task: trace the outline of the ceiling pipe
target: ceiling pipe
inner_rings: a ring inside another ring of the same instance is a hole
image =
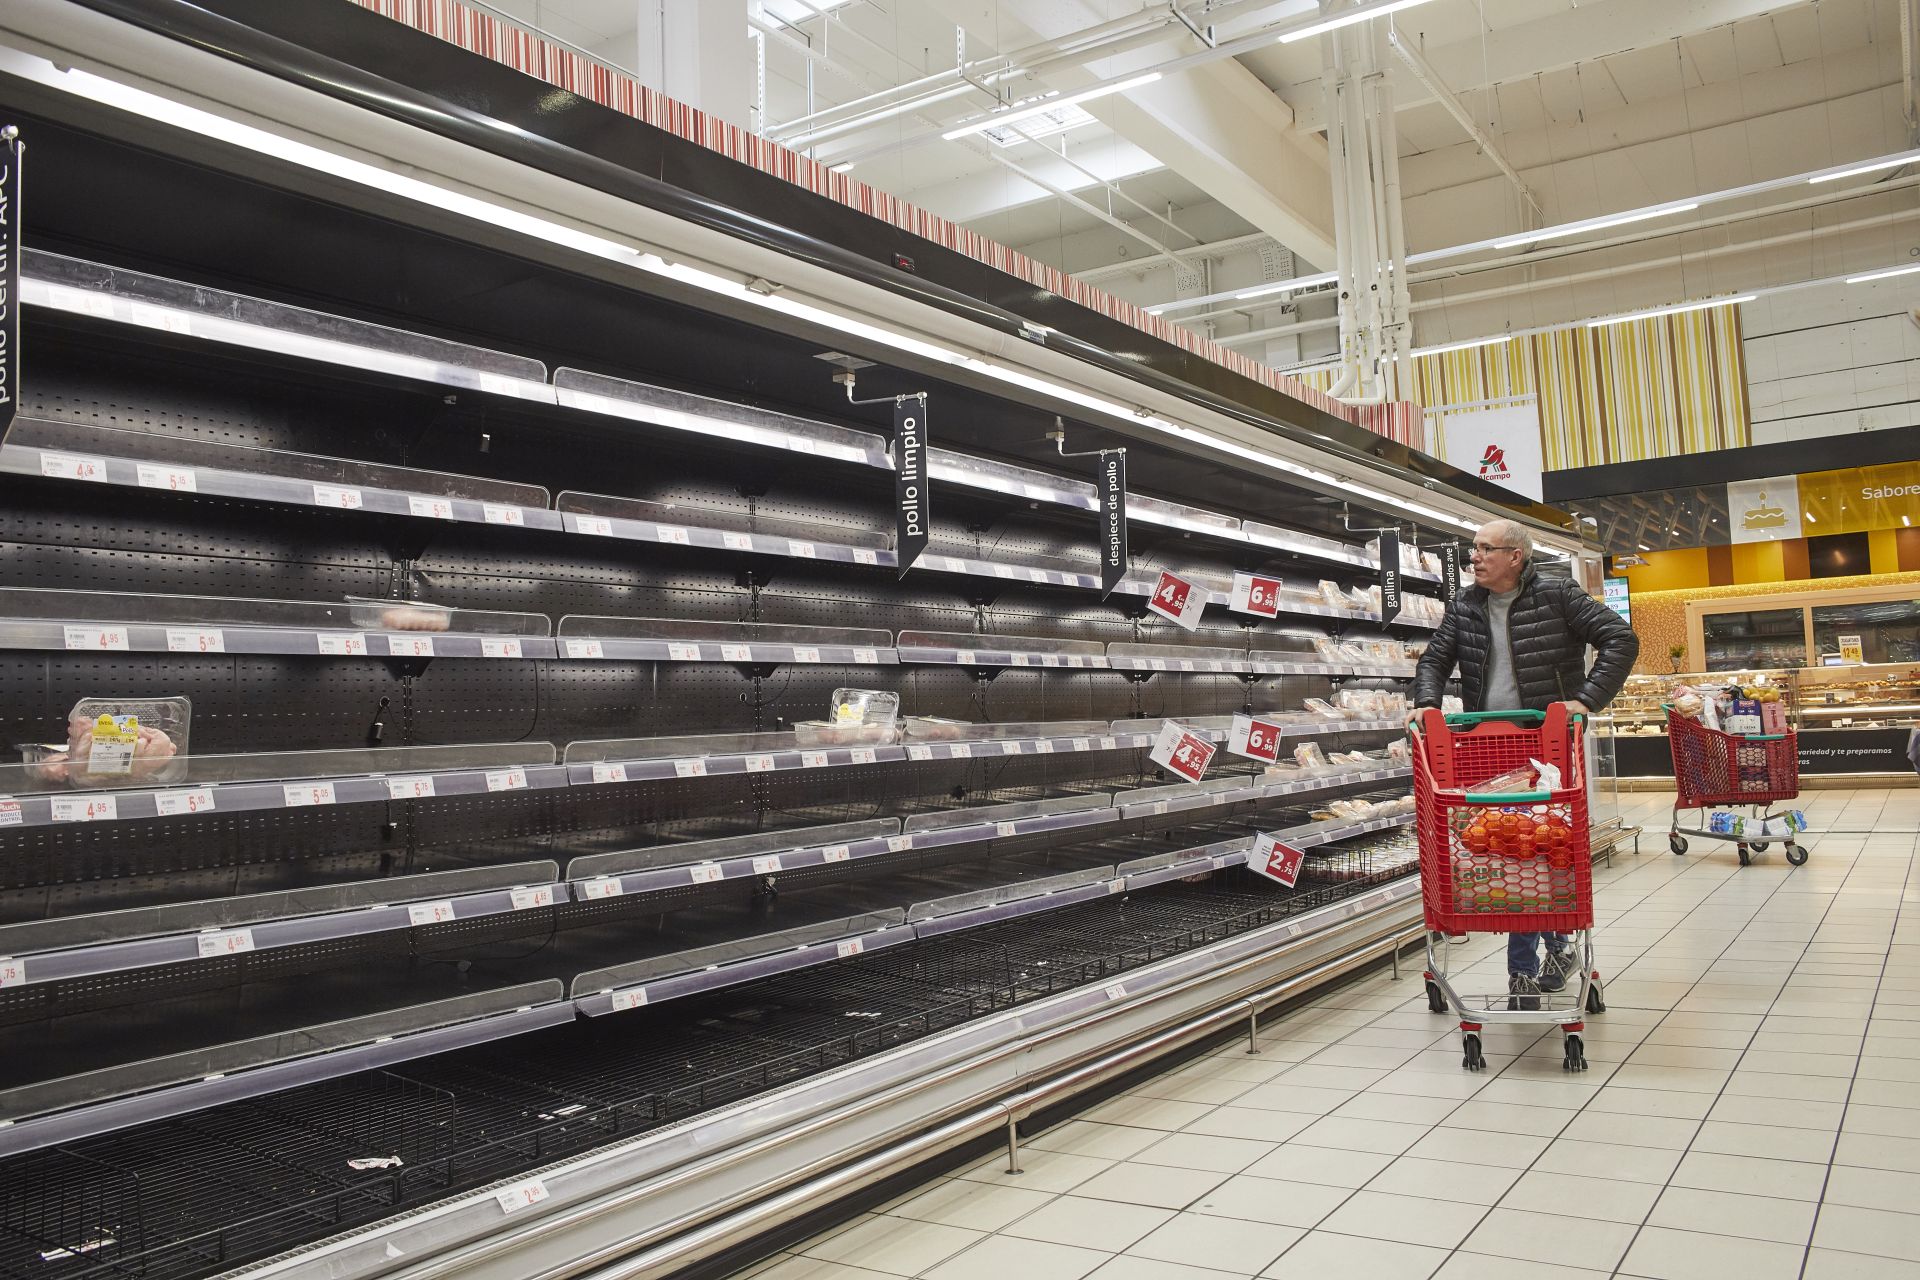
[[[1398,31],[1397,27],[1390,18],[1386,35],[1388,43],[1413,75],[1460,126],[1467,135],[1496,166],[1512,185],[1538,221],[1544,221],[1546,215],[1534,194],[1494,141],[1478,124],[1422,53]]]
[[[990,146],[988,158],[1065,201],[1153,249],[1156,255],[1164,258],[1181,269],[1194,269],[1176,251],[1110,213],[1086,201],[1067,189],[1054,184],[1025,169]]]

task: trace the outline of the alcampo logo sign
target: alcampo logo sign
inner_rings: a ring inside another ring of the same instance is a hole
[[[1507,464],[1504,451],[1501,446],[1489,443],[1486,447],[1485,451],[1479,463],[1479,474],[1482,479],[1498,481],[1510,480],[1512,476]]]

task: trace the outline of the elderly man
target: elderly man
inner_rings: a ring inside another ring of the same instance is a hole
[[[1523,526],[1508,520],[1493,520],[1479,528],[1472,549],[1473,587],[1463,588],[1418,664],[1412,701],[1417,708],[1439,707],[1447,680],[1458,665],[1464,705],[1470,710],[1545,709],[1554,702],[1567,702],[1574,711],[1598,712],[1618,694],[1637,657],[1640,642],[1628,624],[1565,576],[1541,574],[1534,565],[1532,541]],[[1511,934],[1508,952],[1510,1008],[1538,1008],[1540,991],[1560,991],[1579,960],[1565,935],[1548,934],[1544,968],[1540,956],[1541,934]],[[1591,670],[1584,663],[1588,645],[1598,652]]]

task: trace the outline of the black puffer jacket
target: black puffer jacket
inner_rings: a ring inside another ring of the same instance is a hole
[[[1520,593],[1509,608],[1508,627],[1516,679],[1524,709],[1542,710],[1555,701],[1578,701],[1597,712],[1618,694],[1638,655],[1639,641],[1627,622],[1565,577],[1540,574],[1528,563],[1521,580]],[[1418,664],[1412,699],[1417,707],[1439,707],[1447,678],[1458,664],[1465,708],[1480,711],[1491,643],[1486,589],[1476,586],[1463,589]],[[1584,670],[1584,650],[1590,644],[1598,653],[1591,672]]]

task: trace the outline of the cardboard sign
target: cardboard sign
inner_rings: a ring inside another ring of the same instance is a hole
[[[1147,605],[1151,611],[1168,618],[1189,631],[1196,631],[1208,596],[1205,590],[1167,571],[1162,570]]]
[[[1269,618],[1277,616],[1283,583],[1279,578],[1236,572],[1229,606],[1233,611]]]
[[[1267,763],[1276,762],[1284,730],[1280,725],[1254,717],[1235,715],[1227,748],[1231,753]]]
[[[1281,841],[1274,835],[1263,834],[1258,836],[1248,858],[1248,867],[1288,888],[1295,888],[1304,860],[1305,852]]]
[[[1150,758],[1154,763],[1191,782],[1197,782],[1203,777],[1216,750],[1215,745],[1205,737],[1169,720],[1157,735]]]

